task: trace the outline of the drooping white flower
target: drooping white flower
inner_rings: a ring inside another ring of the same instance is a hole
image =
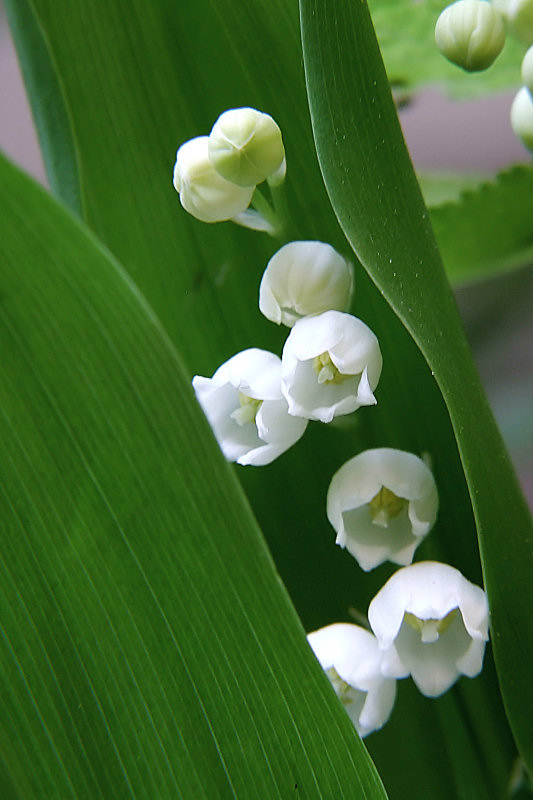
[[[270,463],[294,444],[303,435],[308,421],[289,416],[287,404],[281,393],[280,384],[281,361],[277,356],[267,351],[251,348],[237,354],[220,366],[211,378],[197,376],[193,377],[193,388],[226,459],[244,465],[262,466]]]
[[[484,70],[491,66],[503,48],[505,41],[505,28],[502,17],[491,5],[483,0],[458,0],[444,9],[438,18],[435,29],[435,40],[438,48],[447,59],[469,72]]]
[[[378,383],[382,366],[382,357],[376,336],[362,321],[348,314],[332,310],[316,316],[305,317],[296,322],[284,346],[282,357],[282,391],[287,400],[290,414],[329,423],[335,416],[351,413],[363,405],[373,405],[377,402],[373,393]]]
[[[522,81],[529,90],[533,97],[533,44],[527,51],[522,61],[521,70]]]
[[[533,151],[533,96],[527,87],[523,86],[516,94],[511,107],[510,118],[512,128],[515,134],[523,143],[526,148]]]
[[[285,153],[280,128],[270,115],[251,108],[238,108],[225,111],[217,120],[209,136],[209,158],[213,166],[222,177],[242,187],[254,187],[279,170],[284,165]]]
[[[321,665],[326,673],[358,732],[363,737],[383,726],[390,717],[396,696],[396,681],[384,676],[381,670],[382,655],[375,637],[368,631],[356,625],[345,623],[335,623],[308,634],[308,641]]]
[[[435,697],[449,689],[462,674],[472,678],[481,671],[486,641],[488,640],[488,605],[485,591],[470,582],[456,569],[443,563],[427,561],[410,565],[397,571],[382,588],[370,603],[368,616],[370,624],[384,653],[382,669],[385,675],[399,678],[411,675],[419,690],[426,696]]]
[[[349,307],[352,298],[354,281],[352,264],[341,256],[331,245],[317,241],[294,241],[285,245],[270,259],[261,281],[259,295],[259,310],[271,321],[291,327],[304,316],[320,314],[328,310],[346,311]]]
[[[229,220],[245,211],[250,204],[255,187],[241,187],[224,179],[213,167],[208,156],[208,136],[200,136],[186,142],[178,149],[173,176],[173,184],[179,194],[181,203],[185,210],[200,221],[211,223]]]
[[[533,0],[491,0],[493,7],[504,16],[509,30],[517,39],[528,45],[533,44]]]
[[[438,507],[438,494],[432,473],[423,461],[411,453],[389,448],[380,448],[365,451],[346,462],[334,475],[329,486],[327,498],[327,517],[337,533],[336,544],[346,548],[356,559],[363,570],[367,571],[388,560],[401,565],[411,564],[415,550],[432,527],[436,519]]]

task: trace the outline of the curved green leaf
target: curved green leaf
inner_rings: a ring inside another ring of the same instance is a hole
[[[0,630],[2,794],[11,798],[220,797],[385,797],[379,779],[357,735],[313,656],[240,489],[217,448],[174,351],[146,303],[107,252],[41,190],[2,160],[0,164],[0,343],[3,367],[0,391],[2,548],[0,557],[2,621]]]
[[[424,354],[445,399],[456,435],[476,518],[486,588],[489,595],[492,623],[492,641],[506,708],[521,752],[531,768],[533,764],[533,734],[529,711],[532,696],[530,666],[533,659],[533,623],[530,611],[531,602],[533,537],[531,519],[475,371],[399,125],[366,3],[347,0],[301,0],[302,37],[310,107],[317,150],[325,183],[340,224],[361,262]]]

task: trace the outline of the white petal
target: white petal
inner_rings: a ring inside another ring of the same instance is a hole
[[[471,676],[480,672],[488,631],[488,607],[484,591],[471,583],[454,567],[436,562],[421,562],[399,570],[394,574],[370,603],[368,615],[371,626],[386,654],[383,667],[385,674],[394,674],[395,666],[400,673],[402,667],[411,674],[420,691],[431,697],[437,696],[448,689],[462,673]],[[421,631],[414,628],[404,616],[405,612],[423,621],[446,621],[441,629],[435,624],[438,639],[422,638]],[[454,615],[444,620],[454,610]]]
[[[282,391],[287,400],[291,414],[328,423],[336,416],[351,413],[365,403],[376,403],[372,392],[379,379],[382,361],[376,337],[364,323],[348,314],[336,311],[328,311],[318,316],[302,318],[295,324],[285,344],[282,357]],[[319,374],[314,365],[314,358],[327,353],[331,363],[341,372],[342,380],[319,382]]]
[[[389,717],[393,707],[396,694],[395,681],[385,677],[381,669],[382,657],[375,638],[371,633],[356,625],[345,623],[337,623],[323,628],[308,635],[308,641],[325,672],[334,671],[338,677],[351,687],[352,692],[342,692],[342,701],[360,735],[364,736],[383,726]]]
[[[327,517],[337,533],[336,543],[348,549],[366,571],[388,560],[401,565],[409,564],[423,535],[427,534],[435,520],[438,506],[438,496],[433,476],[423,461],[412,454],[388,448],[380,448],[365,451],[346,462],[334,475],[329,486],[327,500]],[[380,527],[374,522],[367,504],[379,493],[383,486],[394,494],[410,502],[398,515],[389,517],[386,527]]]
[[[201,221],[209,223],[228,220],[242,212],[249,206],[255,187],[242,188],[226,180],[218,174],[211,164],[208,157],[208,136],[201,136],[188,141],[178,149],[173,178],[174,185],[179,194],[182,206],[193,216]]]
[[[329,245],[318,241],[296,241],[283,246],[270,260],[262,278],[259,295],[259,309],[271,321],[291,327],[300,319],[306,316],[319,314],[331,309],[346,311],[350,304],[353,291],[353,266]]]

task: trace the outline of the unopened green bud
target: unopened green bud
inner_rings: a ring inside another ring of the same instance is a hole
[[[256,186],[281,168],[284,163],[285,153],[280,128],[271,116],[251,108],[240,108],[226,111],[218,119],[209,135],[209,158],[213,166],[220,175],[229,181],[243,187]]]
[[[438,48],[447,59],[469,72],[479,71],[489,68],[500,53],[505,43],[505,28],[500,14],[488,3],[483,0],[459,0],[443,10],[437,21],[435,31],[435,40]]]
[[[492,0],[493,7],[502,14],[506,21],[510,32],[519,40],[528,45],[533,43],[533,0]]]
[[[526,148],[533,151],[533,96],[527,87],[522,87],[516,95],[513,101],[510,114],[511,125],[513,130],[517,137],[521,139]]]
[[[527,51],[522,62],[521,71],[522,81],[532,94],[533,92],[533,45]]]

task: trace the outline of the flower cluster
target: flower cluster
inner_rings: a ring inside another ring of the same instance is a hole
[[[368,613],[369,630],[352,624],[336,623],[309,634],[308,641],[361,737],[383,726],[392,712],[396,694],[396,680],[410,675],[422,693],[433,698],[450,688],[460,675],[475,676],[481,669],[488,632],[488,609],[485,593],[449,565],[429,561],[412,564],[415,551],[436,523],[439,501],[435,480],[426,459],[404,451],[385,447],[365,450],[347,461],[332,477],[327,494],[327,517],[336,533],[336,544],[346,549],[366,572],[388,561],[401,566],[370,602]],[[317,241],[293,241],[280,248],[267,263],[259,287],[259,309],[268,320],[290,328],[281,356],[253,347],[236,354],[217,369],[211,378],[195,375],[192,386],[226,459],[240,465],[268,465],[299,440],[312,420],[324,423],[376,403],[375,392],[382,371],[382,356],[377,338],[364,322],[348,313],[353,295],[353,265],[328,244]],[[270,186],[279,187],[280,176],[286,173],[280,130],[270,117],[252,109],[237,109],[223,113],[209,136],[188,142],[179,149],[174,179],[183,206],[196,217],[208,221],[242,218],[258,183],[267,177]]]
[[[257,185],[267,180],[271,187],[276,187],[283,183],[285,176],[285,153],[280,129],[271,116],[250,108],[240,108],[226,111],[217,120],[208,136],[200,136],[186,142],[178,149],[173,177],[174,186],[179,195],[182,206],[193,216],[203,222],[211,223],[232,220],[244,226],[259,230],[274,231],[271,210],[261,201],[261,197],[256,190]],[[261,209],[249,210],[249,205],[260,204]]]
[[[529,150],[533,151],[533,0],[458,0],[443,10],[437,21],[435,29],[435,41],[439,49],[448,60],[469,72],[484,70],[491,66],[502,51],[506,37],[506,30],[517,39],[530,47],[522,61],[522,87],[515,96],[510,113],[511,126],[515,134]]]

